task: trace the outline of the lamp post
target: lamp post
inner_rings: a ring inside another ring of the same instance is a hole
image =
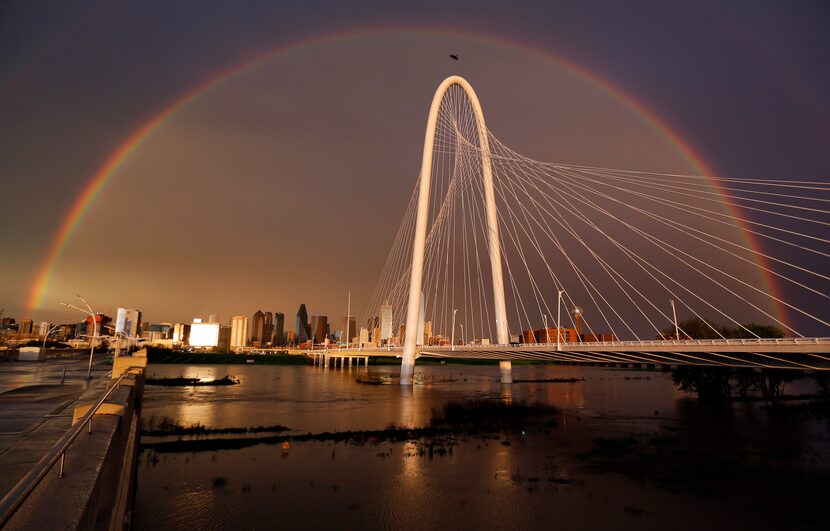
[[[63,325],[54,325],[54,326],[50,328],[47,332],[44,337],[43,344],[41,350],[45,352],[47,338],[51,333],[61,327]]]
[[[94,311],[89,304],[79,293],[75,295],[86,305],[88,312],[78,307],[68,303],[61,302],[60,304],[67,307],[77,310],[83,313],[88,313],[92,319],[93,329],[92,340],[91,338],[90,354],[88,366],[87,380],[91,380],[91,371],[93,360],[95,344],[97,337],[97,329],[98,331],[97,323]]]
[[[455,330],[455,321],[456,317],[457,309],[454,309],[453,312],[452,326],[451,337],[451,350],[455,350],[454,336]]]
[[[346,333],[345,331],[346,337],[346,348],[348,349],[350,345],[350,306],[351,292],[349,289],[348,294],[347,311],[346,318],[345,327]]]
[[[556,324],[557,330],[557,351],[561,351],[561,330],[560,326],[561,306],[562,295],[566,290],[562,289],[558,291],[557,316],[557,320]]]
[[[675,302],[673,299],[670,299],[670,303],[672,308],[674,325],[675,329],[675,340],[679,341],[680,340],[679,331],[679,326],[678,326],[676,313]]]

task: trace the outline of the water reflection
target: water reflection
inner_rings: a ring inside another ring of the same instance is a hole
[[[184,424],[201,423],[212,427],[286,425],[296,433],[383,429],[389,426],[420,427],[429,425],[433,412],[454,399],[496,398],[506,403],[543,402],[563,409],[555,427],[526,433],[503,433],[494,438],[459,435],[453,452],[432,455],[421,442],[368,441],[348,443],[292,442],[288,450],[278,445],[260,445],[241,450],[141,456],[135,523],[139,529],[202,527],[231,529],[279,526],[284,529],[331,528],[429,529],[438,527],[548,529],[554,520],[571,529],[621,528],[684,529],[727,527],[738,518],[742,527],[782,525],[782,516],[749,511],[739,489],[725,497],[700,498],[627,477],[625,468],[613,472],[592,470],[583,456],[592,453],[596,438],[671,439],[686,433],[678,466],[687,466],[696,449],[743,449],[748,462],[761,460],[774,465],[821,459],[827,468],[827,426],[793,417],[773,417],[754,403],[708,406],[675,389],[668,373],[577,367],[515,366],[515,378],[538,381],[503,386],[496,367],[418,366],[415,387],[358,384],[357,375],[381,379],[397,374],[397,367],[347,368],[230,366],[199,367],[152,365],[148,372],[155,376],[221,377],[229,373],[243,382],[234,386],[177,388],[147,387],[143,417],[170,416]],[[753,504],[764,504],[774,490],[752,492]],[[812,498],[789,501],[804,514]],[[575,377],[572,383],[540,381]],[[227,484],[215,484],[218,477],[226,478]]]

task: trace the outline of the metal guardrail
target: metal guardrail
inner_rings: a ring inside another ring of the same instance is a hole
[[[60,461],[58,478],[62,478],[64,470],[67,450],[84,428],[88,426],[88,432],[92,433],[92,419],[97,411],[118,387],[120,383],[130,372],[125,371],[107,390],[103,395],[77,423],[70,428],[64,435],[49,451],[15,486],[0,502],[0,528],[6,525],[15,513],[58,461]]]

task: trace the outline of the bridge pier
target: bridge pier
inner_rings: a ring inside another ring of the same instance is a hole
[[[502,384],[513,384],[512,373],[512,365],[511,361],[499,361],[499,365],[501,381]]]

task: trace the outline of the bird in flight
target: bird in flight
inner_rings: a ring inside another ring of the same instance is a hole
[[[455,54],[450,54],[450,57],[454,60],[459,60],[459,56]]]

